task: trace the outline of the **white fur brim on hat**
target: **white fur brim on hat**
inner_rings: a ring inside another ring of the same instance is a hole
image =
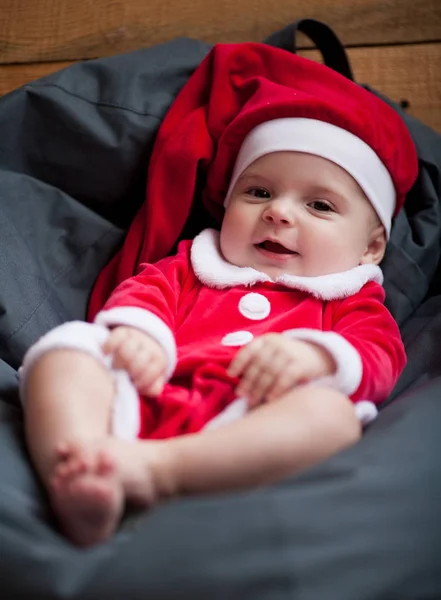
[[[275,152],[286,151],[296,151],[312,154],[329,160],[340,166],[352,176],[364,192],[375,210],[389,237],[392,217],[394,213],[396,202],[396,193],[392,179],[386,167],[371,147],[358,137],[346,130],[321,120],[302,118],[284,118],[267,121],[257,126],[245,137],[238,154],[224,204],[227,207],[233,189],[242,172],[261,156]]]

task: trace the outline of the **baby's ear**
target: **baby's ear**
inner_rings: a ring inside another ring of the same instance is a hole
[[[386,233],[383,225],[379,224],[371,233],[368,245],[361,259],[360,264],[374,264],[378,265],[384,257],[387,242]]]

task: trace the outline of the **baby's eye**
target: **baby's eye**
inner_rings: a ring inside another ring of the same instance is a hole
[[[322,200],[316,200],[309,203],[309,206],[315,210],[319,212],[335,212],[333,207],[327,202]]]
[[[265,188],[257,187],[253,187],[246,190],[246,194],[256,198],[266,199],[270,198],[270,193]]]

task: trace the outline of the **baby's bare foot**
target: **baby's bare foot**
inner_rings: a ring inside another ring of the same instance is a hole
[[[157,448],[157,442],[137,441],[126,441],[113,437],[108,437],[101,446],[101,451],[112,463],[115,475],[123,489],[126,501],[131,505],[146,507],[153,505],[157,500],[159,495],[154,466],[156,462]]]
[[[100,442],[61,445],[58,450],[58,462],[51,481],[50,489],[54,508],[68,538],[77,545],[88,546],[104,541],[114,533],[122,515],[126,501],[133,506],[147,507],[153,504],[157,497],[153,473],[149,465],[150,454],[154,459],[155,443],[127,442],[110,437]],[[151,452],[145,450],[151,447]]]
[[[55,469],[50,486],[52,502],[63,529],[68,538],[74,543],[81,546],[89,546],[105,540],[113,534],[120,520],[124,507],[124,491],[116,472],[115,465],[110,454],[98,448],[83,447],[78,444],[65,444],[59,448],[58,457],[59,461]]]

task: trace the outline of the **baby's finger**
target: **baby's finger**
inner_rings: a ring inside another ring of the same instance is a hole
[[[255,380],[251,388],[248,393],[248,404],[250,408],[253,408],[265,401],[268,390],[274,385],[274,374],[270,372],[260,372],[259,376]]]
[[[236,377],[240,376],[247,367],[252,359],[253,355],[252,351],[244,348],[239,350],[231,362],[227,370],[227,374],[231,377]]]
[[[102,349],[105,354],[109,354],[113,353],[128,336],[128,332],[126,328],[118,327],[111,331],[105,343],[103,344]]]
[[[259,364],[254,362],[247,366],[246,368],[242,375],[242,376],[236,389],[236,394],[239,396],[243,395],[248,398],[250,393],[259,377],[261,372],[261,368]]]
[[[160,361],[151,361],[137,376],[131,378],[133,382],[141,394],[146,394],[152,385],[159,379],[164,379],[165,371],[165,365]]]
[[[228,367],[227,372],[230,377],[237,377],[241,375],[254,359],[254,358],[257,353],[261,348],[261,341],[258,339],[252,341],[244,347],[238,351]]]
[[[130,362],[128,366],[127,370],[132,380],[134,380],[140,376],[148,370],[151,363],[157,360],[156,356],[150,349],[145,347],[141,347],[131,358]]]
[[[133,338],[129,338],[124,340],[120,345],[116,347],[113,353],[113,357],[112,364],[113,368],[118,369],[125,369],[129,371],[131,364],[142,351],[142,346],[138,339]]]
[[[142,388],[142,392],[140,389],[140,393],[146,396],[155,397],[156,397],[162,393],[165,383],[165,381],[163,377],[159,377],[153,382],[148,386],[144,388]]]
[[[296,367],[293,365],[285,368],[283,372],[279,377],[275,379],[274,384],[271,389],[268,390],[267,399],[270,402],[274,401],[284,394],[292,390],[295,386],[299,384],[301,380],[300,373]]]

